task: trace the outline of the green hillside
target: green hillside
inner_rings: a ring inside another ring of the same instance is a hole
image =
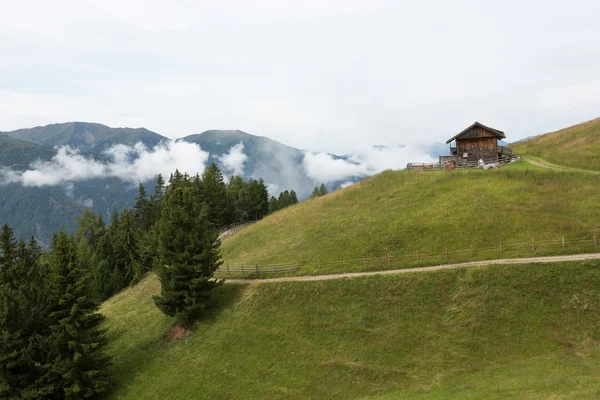
[[[29,164],[37,160],[49,161],[56,153],[55,149],[48,147],[43,147],[30,142],[13,138],[6,136],[0,136],[0,166],[11,167],[15,169],[22,169],[27,168]]]
[[[56,146],[67,145],[85,152],[94,152],[98,153],[102,150],[118,143],[123,144],[133,144],[141,141],[149,147],[153,147],[166,138],[156,133],[143,128],[111,128],[107,126],[95,123],[77,122],[54,124],[26,129],[22,129],[10,132],[4,132],[9,136],[28,141],[43,146],[47,146],[51,147]]]
[[[522,163],[518,163],[496,170],[473,170],[424,172],[404,171],[388,171],[321,198],[310,200],[278,212],[239,232],[223,242],[222,251],[226,264],[265,264],[296,262],[303,273],[319,273],[382,268],[382,257],[391,254],[391,267],[401,267],[416,262],[416,251],[425,264],[445,262],[445,248],[449,250],[449,261],[500,258],[499,242],[503,242],[503,256],[531,256],[531,242],[534,237],[536,254],[555,254],[561,252],[596,251],[592,241],[593,233],[600,233],[600,176],[576,172],[559,172]],[[376,264],[362,261],[364,257],[369,258],[380,257]],[[562,250],[561,237],[566,237],[566,247]],[[588,238],[587,242],[569,242],[580,238]],[[353,261],[340,263],[340,259]],[[472,244],[475,256],[471,257]]]
[[[532,138],[521,143],[517,143],[510,146],[518,153],[540,157],[556,164],[578,168],[600,171],[600,118],[591,121],[554,132]]]
[[[220,288],[213,312],[201,321],[193,333],[174,342],[169,328],[171,321],[156,309],[150,297],[160,289],[154,275],[137,286],[114,297],[103,305],[116,385],[108,399],[302,399],[311,398],[344,399],[359,398],[380,399],[415,398],[508,399],[594,399],[600,396],[600,262],[575,263],[497,266],[380,277],[310,282],[294,282],[246,285],[226,285]]]

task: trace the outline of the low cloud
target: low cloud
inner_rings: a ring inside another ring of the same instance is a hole
[[[338,159],[326,153],[314,153],[306,152],[303,161],[303,166],[307,175],[316,182],[322,182],[327,183],[345,180],[352,178],[360,178],[376,174],[388,169],[397,170],[404,169],[407,163],[412,161],[417,162],[436,162],[432,157],[419,148],[411,146],[383,147],[378,146],[365,149],[364,151],[348,156],[347,159]]]
[[[20,183],[26,186],[53,186],[65,184],[68,192],[70,183],[96,178],[118,178],[124,181],[134,183],[147,181],[155,178],[159,173],[167,177],[177,169],[181,172],[186,172],[191,175],[200,174],[204,171],[209,154],[201,149],[197,144],[179,141],[157,145],[152,151],[141,143],[131,146],[119,144],[105,151],[106,162],[86,157],[79,152],[67,146],[59,148],[56,155],[49,161],[38,161],[30,165],[30,169],[23,172],[18,172],[5,169],[0,172],[0,182],[7,183]]]
[[[244,144],[241,142],[233,146],[232,146],[229,152],[218,157],[218,159],[223,167],[225,171],[228,175],[233,175],[242,176],[244,171],[244,165],[248,158],[248,156],[243,152],[244,148]]]

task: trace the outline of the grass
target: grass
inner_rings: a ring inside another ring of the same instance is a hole
[[[102,308],[110,341],[109,352],[114,358],[115,387],[107,397],[111,399],[252,399],[360,398],[377,399],[413,398],[566,399],[599,398],[600,391],[600,262],[495,266],[342,280],[221,286],[216,294],[213,311],[200,322],[191,336],[177,341],[167,339],[172,320],[161,315],[152,303],[151,296],[159,290],[155,276],[109,300]]]
[[[520,143],[514,144],[510,146],[515,152],[539,157],[547,160],[555,164],[596,171],[600,171],[600,158],[598,155],[600,152],[600,118],[588,122],[554,132],[532,138]]]
[[[556,171],[522,162],[496,170],[471,170],[420,172],[408,171],[387,171],[343,190],[284,209],[237,233],[223,242],[222,251],[225,263],[250,265],[295,262],[300,266],[300,273],[333,273],[342,271],[411,266],[416,265],[416,252],[420,251],[420,263],[432,264],[445,262],[445,249],[449,248],[449,261],[500,258],[499,241],[503,242],[505,257],[531,256],[531,239],[535,238],[537,255],[549,255],[567,252],[597,251],[593,245],[593,233],[600,235],[600,177],[574,171]],[[390,253],[393,261],[389,267],[383,257]],[[362,263],[363,258],[379,258],[377,262]],[[340,266],[340,259],[357,261]],[[564,235],[567,242],[565,250],[560,242]],[[572,241],[587,237],[586,243]],[[476,253],[471,257],[471,244]]]

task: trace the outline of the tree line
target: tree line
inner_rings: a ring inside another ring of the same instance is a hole
[[[158,176],[153,192],[149,196],[141,183],[133,207],[119,213],[114,210],[107,225],[102,216],[86,209],[78,220],[78,228],[74,236],[61,232],[54,234],[49,252],[44,254],[33,237],[28,243],[15,241],[12,229],[5,224],[0,233],[0,398],[15,399],[78,399],[89,398],[106,391],[110,384],[108,369],[110,362],[104,351],[107,340],[101,326],[103,318],[98,309],[100,303],[122,289],[138,282],[148,271],[155,271],[161,283],[161,293],[153,298],[156,306],[167,315],[176,317],[177,324],[190,328],[204,310],[211,292],[220,282],[212,279],[214,272],[222,263],[218,238],[220,230],[229,225],[260,219],[267,214],[298,202],[295,191],[283,191],[277,199],[270,197],[264,181],[234,177],[226,184],[218,167],[212,163],[201,176],[191,176],[175,171],[166,184],[162,176]]]

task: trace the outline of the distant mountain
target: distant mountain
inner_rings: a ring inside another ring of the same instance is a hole
[[[224,175],[232,175],[233,171],[222,161],[223,156],[230,152],[232,147],[240,143],[244,144],[243,152],[247,157],[243,170],[243,177],[257,179],[261,177],[273,187],[279,190],[294,189],[300,197],[307,197],[314,185],[313,181],[305,175],[303,166],[304,152],[300,150],[283,144],[268,138],[249,134],[239,130],[210,130],[199,134],[187,136],[183,140],[200,145],[203,150],[209,152],[216,163],[222,168]]]
[[[144,143],[147,147],[152,148],[167,138],[144,128],[111,128],[102,124],[81,122],[70,122],[17,130],[9,132],[2,132],[7,136],[28,141],[41,146],[53,147],[66,145],[84,152],[99,153],[105,149],[117,144],[134,144],[138,142]]]
[[[0,166],[10,167],[19,170],[24,169],[36,160],[41,160],[48,161],[56,154],[56,150],[52,148],[37,145],[27,141],[18,139],[4,135],[0,135]]]
[[[18,237],[34,235],[48,244],[52,232],[62,229],[72,232],[76,226],[76,218],[80,216],[84,208],[89,208],[108,217],[113,210],[132,206],[138,186],[115,178],[96,178],[54,186],[25,187],[17,183],[0,185],[0,224],[7,222],[13,226]],[[307,198],[313,187],[319,184],[308,177],[303,166],[304,152],[271,139],[236,130],[212,130],[180,139],[197,145],[210,154],[209,162],[216,162],[221,168],[225,176],[241,173],[244,178],[263,178],[268,184],[272,195],[278,196],[282,190],[295,190],[300,199]],[[21,171],[26,169],[36,160],[49,161],[56,153],[55,147],[67,145],[80,151],[86,157],[102,158],[102,152],[116,144],[134,144],[140,141],[150,148],[169,139],[143,128],[111,128],[104,125],[79,122],[72,122],[7,132],[0,132],[0,167]],[[237,156],[246,157],[244,164],[239,163],[237,172],[226,159],[233,147],[243,143],[243,149]],[[338,188],[343,182],[329,183],[329,191]],[[152,191],[153,181],[143,182],[148,192]]]

